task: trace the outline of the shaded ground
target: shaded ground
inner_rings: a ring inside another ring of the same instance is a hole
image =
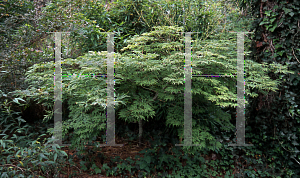
[[[149,141],[143,142],[146,144],[138,148],[138,141],[131,141],[126,143],[122,142],[126,139],[121,137],[121,138],[116,135],[116,143],[119,144],[124,144],[124,146],[122,147],[101,147],[102,151],[100,151],[100,149],[93,154],[88,155],[90,159],[92,157],[97,157],[97,153],[101,153],[105,155],[107,159],[103,160],[99,159],[95,159],[95,164],[100,168],[101,168],[103,164],[108,163],[107,164],[111,161],[107,158],[113,157],[111,158],[114,158],[118,155],[122,161],[129,157],[133,160],[135,160],[135,155],[138,155],[142,157],[144,155],[138,152],[146,148],[150,148],[151,146]],[[62,170],[67,173],[64,175],[60,175],[60,178],[66,178],[70,175],[75,172],[79,172],[81,167],[80,168],[80,163],[81,159],[77,158],[79,157],[74,154],[77,152],[73,150],[70,150],[67,146],[62,149],[70,156],[75,155],[73,160],[76,164],[76,167],[72,166],[71,168],[69,164],[66,164],[66,167]],[[92,170],[88,171],[82,171],[81,169],[81,174],[77,173],[77,174],[78,175],[74,177],[86,178],[109,177],[113,178],[114,177],[138,177],[138,173],[134,174],[136,175],[131,176],[127,170],[127,175],[117,176],[103,176],[107,174],[105,173],[107,172],[102,172],[100,176],[100,174],[95,175],[91,175],[89,174],[93,171]],[[221,159],[221,155],[211,152],[211,154],[209,155],[204,155],[202,156],[206,159],[204,160],[212,160]],[[92,150],[94,146],[85,146],[90,150]],[[151,175],[151,177],[157,177],[158,172],[154,173],[156,174]],[[175,146],[176,145],[168,144],[168,147],[171,148]],[[224,177],[225,172],[223,172],[223,175],[217,175],[220,177]],[[171,174],[173,170],[171,169],[172,170],[168,170],[168,173]],[[181,163],[185,166],[186,165],[185,161]],[[212,166],[207,168],[213,170]],[[164,171],[158,171],[162,173]],[[181,152],[183,153],[182,149]],[[117,164],[113,165],[116,166]]]
[[[104,146],[93,150],[93,146],[86,146],[87,150],[90,150],[88,155],[80,157],[76,156],[77,151],[71,149],[67,146],[62,148],[68,155],[69,158],[73,158],[73,162],[75,163],[75,166],[67,162],[65,164],[59,177],[60,178],[76,177],[85,178],[110,177],[138,177],[138,171],[134,175],[130,175],[129,171],[125,171],[128,173],[120,176],[105,176],[106,172],[102,170],[101,174],[91,175],[92,173],[95,174],[92,169],[83,171],[79,162],[85,159],[86,160],[90,160],[95,157],[94,162],[98,168],[102,168],[103,164],[107,164],[111,162],[110,158],[114,158],[119,156],[121,160],[126,160],[124,159],[129,158],[135,161],[135,156],[138,155],[143,158],[143,154],[139,153],[141,151],[147,148],[151,148],[150,141],[155,139],[149,134],[149,140],[144,139],[141,147],[138,147],[138,143],[137,139],[130,141],[128,136],[123,133],[116,133],[115,140],[116,144],[124,144],[124,147],[112,147],[110,146],[106,147]],[[211,151],[208,155],[201,155],[204,159],[209,161],[214,160],[223,160],[221,155]],[[245,169],[251,165],[246,162],[239,159],[234,166],[236,168],[229,168],[233,170],[233,176],[238,172],[237,164],[243,165]],[[41,130],[48,127],[44,124],[40,124],[42,125],[35,124],[35,129],[38,133],[38,129],[41,133]],[[163,173],[163,171],[156,171],[153,175],[146,177],[158,177],[158,172]],[[184,167],[186,164],[186,159],[180,159],[180,161]],[[165,168],[169,175],[173,173],[173,169],[169,169]],[[170,150],[176,145],[169,143],[167,145]],[[213,170],[217,168],[215,167],[209,166],[209,164],[206,164],[208,169]],[[225,177],[225,172],[224,170],[221,175],[216,175],[219,177]],[[48,135],[41,138],[41,140],[46,137],[51,137]],[[103,144],[103,141],[95,141],[102,144]],[[105,156],[99,158],[99,154],[100,155]],[[171,156],[175,154],[171,152]],[[116,162],[113,166],[117,166]],[[105,134],[104,132],[99,135]],[[215,172],[221,173],[215,170]],[[184,151],[180,150],[182,153]]]

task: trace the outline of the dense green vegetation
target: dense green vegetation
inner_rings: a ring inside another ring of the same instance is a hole
[[[136,177],[295,177],[299,174],[300,158],[298,154],[299,116],[300,112],[297,98],[299,75],[298,47],[296,42],[299,25],[299,2],[239,1],[166,0],[148,1],[118,0],[110,3],[103,1],[70,1],[58,0],[37,2],[16,0],[7,0],[0,4],[1,71],[0,108],[0,177],[69,177],[93,175],[99,174],[109,176]],[[202,144],[198,147],[174,146],[182,141],[184,124],[184,91],[185,37],[181,32],[199,32],[192,35],[192,74],[236,74],[237,44],[236,32],[253,31],[254,33],[245,35],[245,57],[246,143],[253,143],[253,147],[232,147],[227,144],[235,143],[236,99],[236,78],[214,77],[192,77],[192,124],[193,144]],[[117,143],[125,144],[123,148],[113,148],[97,147],[105,142],[106,122],[106,77],[74,77],[84,74],[107,74],[107,53],[106,34],[101,32],[115,32],[115,91],[116,135]],[[60,146],[54,143],[53,133],[54,85],[53,81],[54,35],[49,32],[70,31],[62,36],[62,73],[74,76],[62,78],[63,128],[63,143],[70,143],[70,146]]]

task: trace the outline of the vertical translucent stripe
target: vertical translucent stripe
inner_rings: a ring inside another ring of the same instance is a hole
[[[114,86],[114,32],[110,32],[106,34],[108,34],[107,41],[107,125],[106,140],[106,144],[100,144],[100,146],[123,146],[123,144],[116,144],[115,141],[115,113]]]
[[[245,107],[244,93],[245,89],[244,80],[244,33],[242,32],[238,32],[240,33],[237,33],[237,71],[238,71],[237,76],[237,119],[236,123],[237,135],[237,144],[245,144],[245,115],[244,111]]]
[[[110,145],[115,144],[115,137],[114,139],[115,133],[115,120],[114,101],[114,54],[114,33],[108,33],[107,44],[107,91],[107,139],[107,145]]]
[[[57,144],[62,145],[62,88],[61,61],[61,32],[55,32],[55,69],[54,86],[55,84],[54,91],[54,101],[55,99],[54,108],[54,132],[53,134],[55,139],[58,139],[58,141],[56,141]]]
[[[192,102],[191,83],[191,76],[192,72],[191,65],[191,32],[187,32],[185,35],[185,69],[184,67],[185,75],[185,81],[184,100],[184,141],[186,146],[191,146],[192,144]]]

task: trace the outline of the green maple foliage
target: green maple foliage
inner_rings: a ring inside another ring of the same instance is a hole
[[[156,112],[158,107],[157,100],[167,104],[167,113],[165,125],[177,127],[178,135],[182,137],[183,133],[184,114],[184,64],[185,60],[184,47],[184,36],[179,33],[183,31],[183,27],[173,26],[157,26],[150,32],[134,36],[122,50],[122,54],[115,53],[115,88],[116,116],[128,122],[148,121],[157,117]],[[201,144],[201,147],[192,147],[191,152],[204,148],[213,149],[218,149],[222,146],[214,137],[214,133],[231,130],[235,127],[230,123],[230,114],[223,112],[222,107],[236,107],[236,78],[192,77],[193,119],[192,124],[193,144]],[[94,139],[102,131],[106,129],[105,125],[106,119],[105,113],[106,105],[106,79],[101,77],[63,77],[63,100],[68,102],[70,112],[68,119],[64,121],[64,135],[68,129],[73,128],[76,135],[72,139],[73,146],[79,146],[83,148],[83,144]],[[236,39],[232,33],[225,41],[217,38],[204,41],[192,40],[192,74],[233,74],[237,73],[236,58]],[[26,95],[37,98],[51,109],[53,108],[53,73],[54,63],[35,64],[27,73],[28,81],[31,85]],[[279,82],[266,77],[265,73],[270,71],[286,73],[290,72],[284,66],[260,64],[246,60],[245,65],[246,79],[246,95],[256,97],[257,93],[251,93],[249,88],[256,88],[261,91],[268,90],[276,91]],[[64,74],[97,74],[106,74],[106,51],[100,52],[90,52],[76,59],[63,59],[62,69]],[[52,117],[51,112],[45,119]]]

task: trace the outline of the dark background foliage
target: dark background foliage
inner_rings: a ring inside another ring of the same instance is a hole
[[[299,82],[300,78],[299,71],[300,64],[299,57],[300,53],[299,48],[299,32],[300,28],[299,23],[300,13],[299,15],[300,2],[296,0],[291,1],[263,0],[251,0],[245,4],[241,3],[241,7],[249,9],[249,15],[255,18],[251,28],[253,41],[251,58],[258,62],[266,62],[270,63],[274,61],[281,64],[288,65],[290,70],[295,71],[295,74],[281,75],[269,74],[273,79],[278,78],[284,81],[277,93],[272,92],[265,96],[262,94],[257,98],[252,100],[247,110],[249,118],[246,133],[246,138],[253,141],[252,142],[258,150],[265,150],[261,153],[272,159],[267,161],[275,163],[275,167],[276,173],[281,172],[284,168],[288,168],[294,171],[294,177],[300,176],[299,161],[299,132],[300,134],[299,126],[300,120],[299,116],[300,112],[299,105]]]

